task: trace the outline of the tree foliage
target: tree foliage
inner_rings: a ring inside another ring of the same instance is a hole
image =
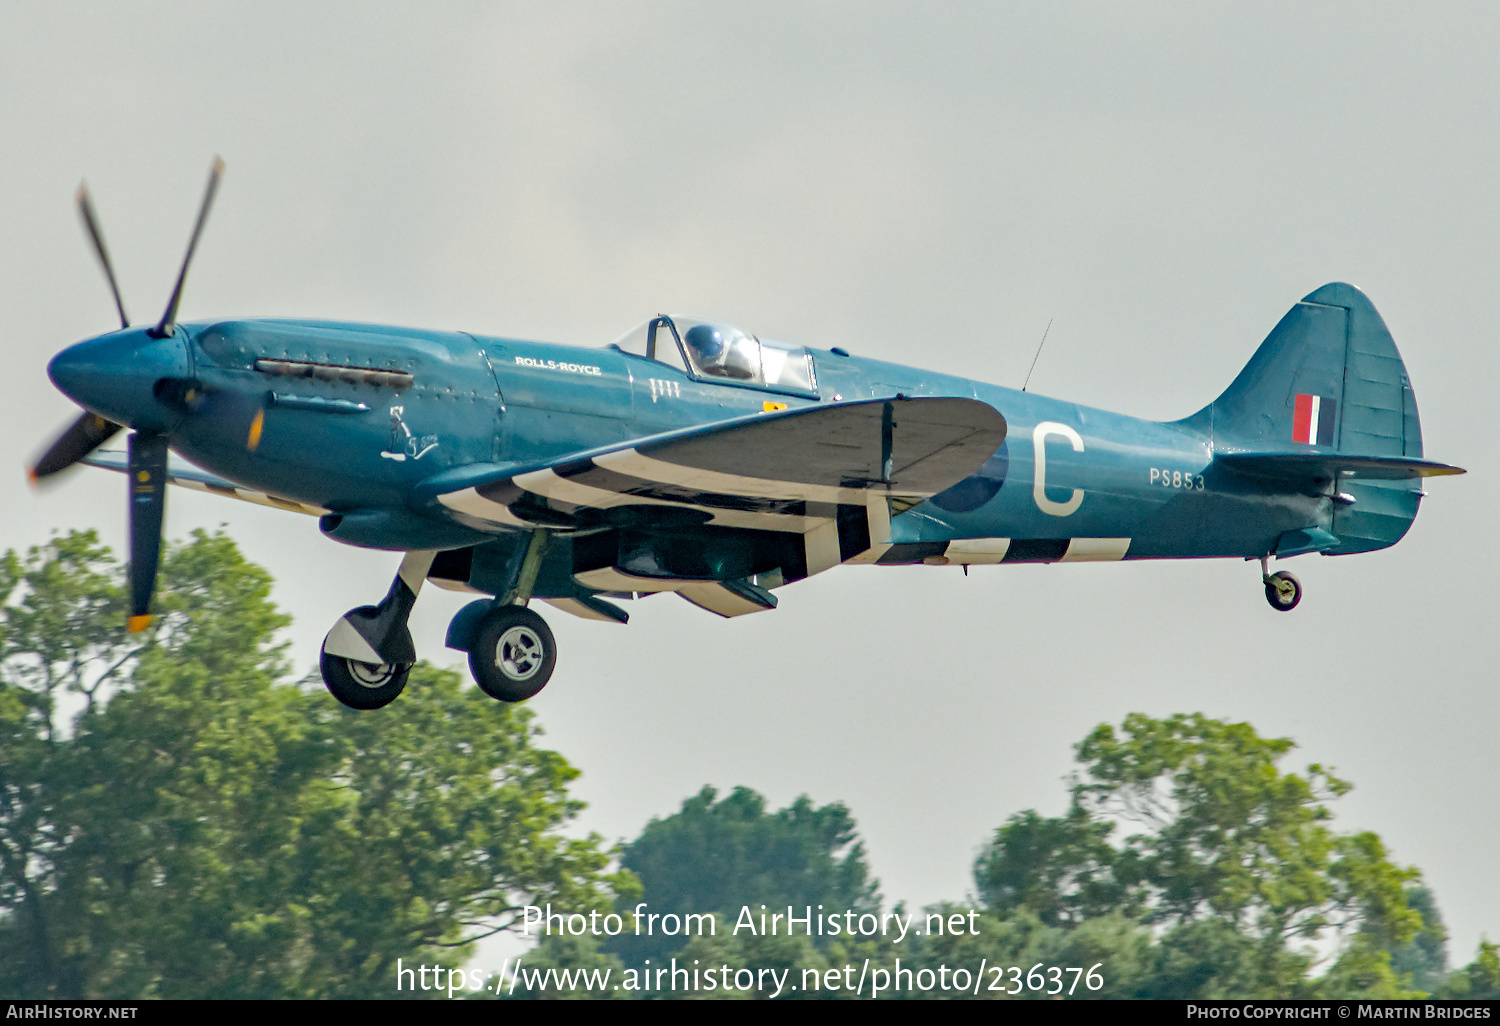
[[[717,913],[733,925],[742,907],[781,909],[823,905],[830,910],[878,911],[880,905],[877,882],[870,876],[863,847],[847,807],[836,803],[816,808],[805,795],[784,809],[767,813],[762,795],[742,786],[720,801],[714,788],[708,786],[684,802],[678,814],[650,821],[639,837],[624,848],[620,864],[641,880],[642,898],[653,913]],[[628,947],[628,959],[655,957],[681,946],[682,941],[670,939],[651,944],[644,938]]]
[[[836,803],[816,808],[805,795],[786,808],[768,814],[763,797],[743,786],[719,802],[714,788],[705,786],[697,795],[685,801],[677,814],[649,823],[639,838],[625,847],[621,864],[638,875],[652,909],[734,914],[743,904],[794,905],[825,903],[829,908],[871,910],[879,908],[878,884],[870,877],[864,850],[847,807]]]
[[[72,534],[0,564],[0,991],[10,997],[234,997],[390,995],[396,958],[458,964],[475,937],[510,925],[521,905],[541,901],[582,904],[606,901],[629,877],[611,876],[597,838],[568,839],[557,832],[580,808],[565,792],[576,772],[557,754],[537,747],[530,714],[462,688],[456,674],[419,664],[399,705],[373,713],[350,713],[318,689],[285,684],[286,661],[274,635],[288,620],[271,605],[269,576],[243,559],[228,538],[200,533],[164,556],[153,630],[126,635],[118,567],[92,534]]]
[[[1474,962],[1452,973],[1436,996],[1454,998],[1500,1000],[1500,945],[1486,939],[1481,940]]]
[[[1003,913],[1025,907],[1045,926],[1071,927],[1129,904],[1126,891],[1116,876],[1119,854],[1108,842],[1114,824],[1095,819],[1077,806],[1061,818],[1044,818],[1031,809],[1013,816],[997,833],[994,842],[978,857],[975,873],[979,896],[989,909]]]
[[[1413,986],[1420,990],[1433,992],[1444,986],[1448,967],[1447,950],[1447,930],[1437,906],[1434,894],[1425,885],[1407,888],[1407,904],[1421,916],[1422,926],[1407,944],[1394,948],[1391,955],[1393,970],[1411,978]]]
[[[1294,746],[1289,739],[1261,739],[1249,725],[1184,715],[1158,720],[1135,713],[1119,729],[1103,724],[1076,747],[1080,768],[1066,815],[1048,819],[1028,810],[1010,818],[975,864],[980,898],[1001,918],[1024,909],[1044,926],[1072,928],[1106,914],[1124,916],[1153,932],[1157,967],[1139,984],[1143,997],[1402,996],[1408,993],[1391,964],[1390,951],[1406,946],[1423,927],[1423,915],[1409,904],[1407,886],[1418,878],[1417,870],[1392,863],[1377,834],[1342,834],[1331,828],[1328,804],[1352,786],[1315,763],[1302,774],[1281,771],[1277,764]],[[1120,841],[1112,839],[1123,827],[1134,831]]]

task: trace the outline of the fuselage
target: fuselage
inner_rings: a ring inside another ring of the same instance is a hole
[[[808,349],[813,381],[788,389],[711,379],[674,364],[613,346],[595,349],[467,334],[312,321],[236,320],[180,325],[176,338],[137,341],[136,364],[175,368],[155,382],[155,405],[142,399],[146,385],[97,396],[76,384],[79,346],[59,356],[52,377],[82,405],[119,422],[170,431],[171,447],[197,465],[238,484],[343,515],[373,517],[370,533],[344,540],[390,548],[453,547],[485,541],[483,534],[445,521],[426,498],[434,489],[507,467],[520,470],[635,439],[774,409],[897,396],[975,397],[1000,411],[1009,427],[1004,445],[976,474],[891,520],[891,546],[879,562],[942,562],[955,539],[1008,539],[1007,562],[1087,558],[1166,558],[1265,555],[1285,532],[1331,523],[1335,511],[1327,495],[1280,492],[1212,468],[1216,444],[1210,421],[1152,422],[976,381],[828,350]],[[110,334],[112,353],[127,351],[117,341],[141,331]],[[994,562],[975,544],[973,562]]]

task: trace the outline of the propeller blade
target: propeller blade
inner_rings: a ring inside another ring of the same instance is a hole
[[[75,420],[29,470],[30,480],[36,482],[71,466],[88,455],[119,431],[122,426],[90,412],[86,412]]]
[[[163,317],[152,333],[157,337],[169,337],[175,332],[175,323],[187,272],[203,229],[225,167],[224,161],[216,155],[213,162],[205,193],[176,284]]]
[[[77,204],[86,228],[94,246],[95,252],[105,272],[120,317],[122,329],[129,327],[129,321],[124,309],[121,294],[108,252],[106,248],[86,183],[80,184],[77,194]]]
[[[131,434],[129,440],[129,514],[130,538],[129,583],[131,604],[128,625],[131,632],[139,632],[149,626],[151,619],[149,611],[159,560],[165,501],[168,443],[166,434],[138,431]]]

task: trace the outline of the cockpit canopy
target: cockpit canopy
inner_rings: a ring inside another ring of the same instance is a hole
[[[625,334],[612,347],[665,364],[702,379],[774,391],[813,396],[817,394],[813,360],[807,348],[761,339],[730,325],[694,317],[659,315]]]

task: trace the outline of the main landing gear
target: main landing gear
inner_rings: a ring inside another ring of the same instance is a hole
[[[469,648],[469,664],[476,683],[489,696],[502,702],[519,702],[531,698],[546,685],[555,667],[556,645],[552,633],[543,619],[530,609],[515,605],[497,605],[490,609],[479,623]]]
[[[511,571],[513,584],[502,600],[473,602],[456,615],[448,630],[448,646],[468,653],[473,678],[484,693],[502,702],[520,702],[535,696],[548,682],[556,664],[556,642],[544,619],[526,607],[547,542],[545,532],[536,531],[526,546],[518,549]],[[339,620],[324,640],[319,667],[327,688],[339,702],[351,708],[365,710],[383,707],[396,699],[404,689],[417,657],[407,621],[437,553],[433,551],[408,551],[387,595],[378,606],[367,606],[352,610]]]
[[[1266,598],[1271,607],[1279,611],[1289,611],[1296,607],[1302,596],[1302,588],[1297,578],[1289,572],[1279,571],[1273,574],[1268,571],[1268,557],[1260,557],[1262,575]]]
[[[504,597],[491,604],[475,603],[458,613],[449,629],[449,646],[468,652],[470,669],[478,686],[490,697],[503,702],[521,702],[539,693],[549,680],[556,663],[556,641],[544,620],[524,604],[529,600],[548,541],[547,533],[535,530],[525,548],[516,551],[514,585]]]

